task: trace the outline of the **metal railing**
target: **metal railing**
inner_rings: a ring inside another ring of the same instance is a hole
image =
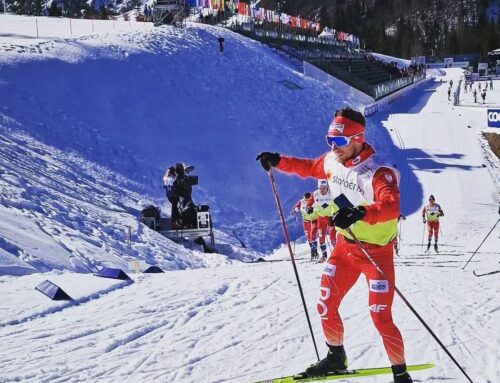
[[[425,78],[425,73],[421,73],[398,78],[382,82],[377,84],[373,84],[364,79],[353,75],[348,69],[344,69],[333,61],[314,60],[310,60],[310,63],[330,74],[334,76],[340,80],[370,96],[377,100],[386,96],[415,82],[419,81]]]
[[[267,27],[264,23],[263,27],[253,23],[247,23],[233,22],[226,25],[227,28],[272,47],[283,51],[295,58],[302,60],[319,59],[337,59],[349,57],[361,57],[361,55],[349,47],[347,43],[342,41],[322,39],[316,36],[314,32],[291,27],[286,25],[271,23]]]

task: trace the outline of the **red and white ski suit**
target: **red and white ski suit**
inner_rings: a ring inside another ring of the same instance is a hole
[[[364,142],[362,151],[357,157],[342,164],[337,161],[332,151],[316,159],[304,159],[282,156],[277,169],[304,177],[311,177],[328,180],[330,190],[333,196],[344,193],[354,205],[363,204],[367,212],[362,223],[356,223],[351,227],[355,232],[356,225],[363,228],[358,236],[364,243],[366,249],[383,272],[385,277],[380,274],[352,240],[345,235],[337,235],[337,244],[329,258],[322,274],[320,292],[317,308],[327,343],[331,345],[342,345],[344,332],[343,324],[338,311],[341,301],[357,280],[361,273],[365,276],[369,292],[369,307],[372,320],[382,338],[387,354],[392,365],[399,365],[405,362],[402,336],[392,320],[391,307],[393,302],[395,278],[393,260],[393,244],[397,234],[397,220],[400,214],[399,201],[398,174],[396,170],[384,165],[379,165],[372,147]],[[391,227],[391,233],[384,237],[384,227]],[[374,240],[370,243],[370,236],[379,238]]]
[[[313,207],[314,200],[311,196],[311,198],[307,200],[303,198],[297,202],[294,206],[293,211],[300,211],[302,215],[304,232],[306,236],[308,242],[315,241],[317,234],[317,222],[315,218],[313,213],[308,213],[307,209]]]
[[[334,227],[329,227],[329,216],[321,216],[323,210],[327,210],[332,203],[333,199],[329,190],[323,195],[319,189],[313,193],[315,211],[317,212],[317,224],[318,238],[320,246],[325,244],[326,235],[329,231],[329,238],[331,243],[335,246],[336,238],[336,231]],[[323,208],[324,205],[327,208]]]
[[[433,205],[429,204],[425,206],[422,210],[422,216],[426,219],[428,232],[428,238],[429,242],[431,241],[433,234],[436,242],[438,241],[439,233],[439,217],[444,215],[443,211],[440,205],[436,203]]]

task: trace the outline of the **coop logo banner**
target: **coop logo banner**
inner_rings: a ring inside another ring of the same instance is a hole
[[[495,127],[500,128],[500,109],[488,109],[487,112],[488,123],[488,127]]]

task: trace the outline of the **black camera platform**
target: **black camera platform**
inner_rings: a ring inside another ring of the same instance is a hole
[[[194,240],[192,241],[203,246],[204,252],[209,253],[215,252],[215,245],[213,227],[208,205],[198,205],[196,211],[196,225],[187,227],[179,226],[172,226],[170,218],[161,217],[159,209],[151,206],[145,209],[141,213],[141,222],[143,223],[151,229],[156,231],[160,234],[174,241]],[[203,237],[209,237],[209,242],[207,245]]]

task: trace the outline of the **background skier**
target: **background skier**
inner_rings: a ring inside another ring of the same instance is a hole
[[[316,237],[317,235],[317,224],[316,217],[313,206],[314,200],[310,192],[306,192],[301,200],[298,201],[292,210],[292,214],[296,214],[299,210],[301,212],[303,221],[303,227],[306,238],[310,247],[311,253],[311,261],[318,258],[317,245]]]
[[[264,152],[256,156],[266,171],[272,166],[282,171],[302,176],[328,180],[330,191],[333,195],[344,194],[355,207],[341,207],[332,218],[332,223],[338,228],[337,243],[325,266],[321,279],[320,295],[317,307],[326,341],[329,350],[325,358],[306,369],[303,375],[308,377],[323,376],[334,371],[345,370],[347,366],[347,359],[344,348],[344,328],[338,309],[343,298],[363,272],[368,282],[369,292],[369,306],[372,319],[382,339],[391,364],[395,383],[411,383],[412,379],[407,371],[404,354],[404,345],[400,332],[393,322],[391,310],[394,294],[394,285],[393,244],[397,234],[398,218],[400,214],[399,200],[398,174],[396,170],[383,164],[377,157],[373,148],[364,141],[365,119],[362,114],[349,108],[337,110],[325,140],[332,149],[316,159],[303,159],[281,155],[277,153]],[[378,265],[388,280],[384,278],[367,258],[346,230],[350,228]]]
[[[423,207],[422,213],[423,223],[427,223],[428,233],[428,242],[426,252],[430,249],[432,237],[434,234],[435,241],[434,246],[435,252],[439,251],[438,250],[439,222],[439,217],[444,216],[443,210],[439,204],[435,203],[435,197],[432,195],[430,195],[429,200],[429,204]]]
[[[313,193],[314,203],[314,210],[317,217],[317,228],[319,245],[322,254],[320,262],[324,262],[328,258],[326,239],[327,232],[329,231],[329,236],[331,244],[335,247],[336,241],[335,239],[336,231],[334,227],[329,226],[329,220],[333,199],[329,189],[327,180],[318,180],[318,189]]]

